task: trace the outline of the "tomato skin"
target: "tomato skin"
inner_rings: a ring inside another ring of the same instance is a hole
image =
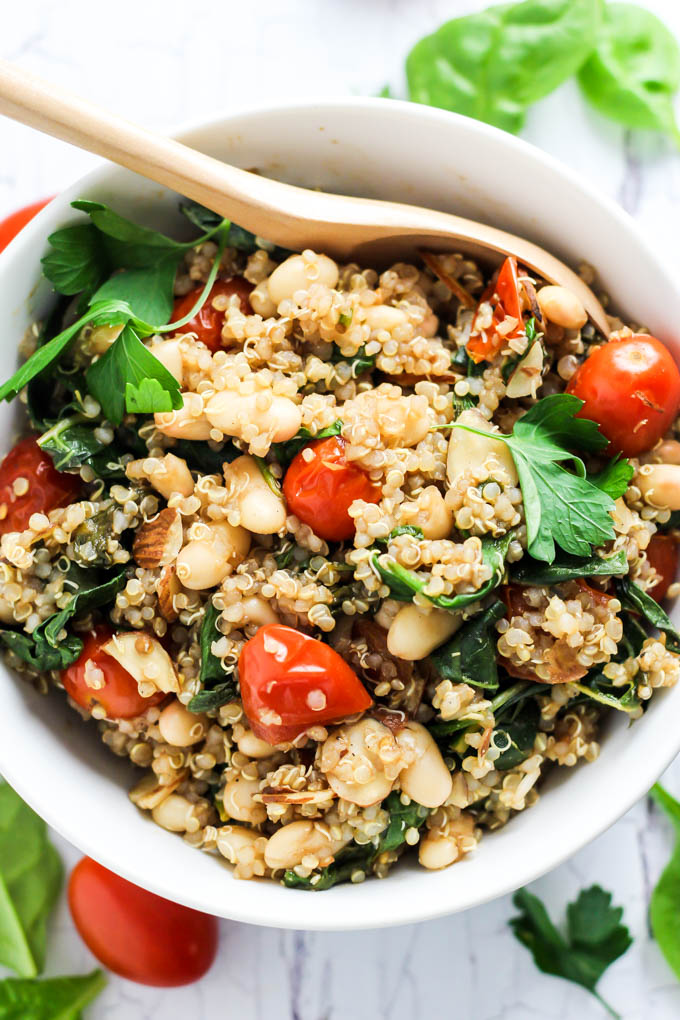
[[[475,316],[466,349],[471,359],[476,363],[491,359],[496,354],[512,339],[524,335],[525,329],[522,312],[522,290],[519,280],[520,272],[515,258],[509,255],[502,264],[496,280],[482,295],[480,304],[491,301],[494,306],[492,325],[482,332],[476,328],[477,312]],[[506,334],[499,334],[496,329],[508,316],[517,320],[515,326]]]
[[[4,250],[25,225],[51,201],[54,195],[21,208],[8,216],[0,222],[0,253]]]
[[[341,541],[353,538],[355,531],[355,524],[348,512],[351,503],[357,499],[377,504],[381,497],[381,488],[370,481],[368,475],[357,465],[347,462],[345,455],[346,442],[340,435],[308,443],[295,457],[288,468],[283,483],[283,490],[289,509],[301,521],[311,527],[315,534],[327,541]],[[314,453],[311,460],[304,459],[304,452],[310,450]]]
[[[239,672],[242,702],[253,731],[259,737],[273,744],[292,741],[311,726],[334,721],[364,711],[372,705],[372,699],[357,676],[340,655],[327,645],[288,626],[273,624],[261,627],[243,647],[239,661]],[[279,718],[280,722],[266,720],[267,712]],[[323,707],[313,709],[309,703],[320,703]]]
[[[176,987],[197,981],[209,970],[215,958],[218,942],[218,922],[215,917],[175,903],[139,887],[110,871],[86,856],[73,868],[68,885],[68,901],[74,923],[85,944],[103,965],[118,975],[141,984],[159,987]]]
[[[647,547],[646,552],[648,561],[660,576],[660,581],[646,592],[659,603],[664,599],[671,584],[675,581],[678,567],[678,544],[672,535],[658,534],[653,535]]]
[[[0,521],[0,535],[14,531],[21,531],[26,528],[33,513],[46,513],[55,508],[67,505],[75,500],[81,489],[81,481],[78,475],[61,473],[56,470],[50,457],[38,445],[33,435],[19,441],[5,457],[0,466],[0,507],[6,507],[6,514]],[[12,484],[19,478],[26,478],[29,483],[28,492],[16,497]]]
[[[635,334],[628,338],[613,340],[593,350],[569,382],[566,390],[585,402],[577,416],[597,421],[601,432],[611,441],[607,453],[621,453],[627,457],[635,456],[653,447],[666,432],[677,415],[680,404],[680,373],[668,349],[656,338],[642,334]]]
[[[76,703],[89,712],[97,705],[102,705],[109,719],[124,719],[136,717],[150,707],[161,702],[167,696],[161,691],[145,699],[139,693],[137,683],[130,673],[115,659],[100,649],[112,636],[112,631],[107,626],[98,626],[85,637],[83,650],[79,658],[62,672],[61,679],[66,691]],[[89,686],[86,679],[86,667],[89,662],[104,673],[104,686],[98,690]]]
[[[223,347],[221,334],[226,314],[213,308],[212,301],[214,297],[238,295],[241,311],[245,314],[253,314],[248,297],[254,286],[239,275],[226,280],[222,279],[216,280],[205,303],[197,314],[184,326],[180,328],[183,333],[195,333],[199,341],[203,342],[213,353]],[[172,318],[173,322],[182,318],[189,313],[201,294],[203,287],[198,287],[175,301]]]

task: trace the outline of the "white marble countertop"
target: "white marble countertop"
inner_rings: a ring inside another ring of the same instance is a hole
[[[0,43],[0,54],[147,125],[163,129],[202,115],[260,101],[376,93],[387,80],[399,90],[405,52],[415,40],[448,18],[486,5],[478,0],[268,0],[248,4],[211,0],[189,5],[179,0],[120,0],[109,6],[86,0],[24,0],[7,6]],[[220,955],[209,975],[196,985],[174,991],[145,988],[112,976],[105,992],[86,1013],[93,1020],[168,1020],[230,1016],[245,1020],[438,1020],[458,1016],[481,1020],[602,1020],[605,1012],[585,991],[537,972],[529,955],[512,937],[506,923],[513,911],[509,897],[451,918],[393,930],[338,934],[275,931],[222,921]],[[650,891],[672,848],[670,828],[647,803],[640,803],[603,836],[533,887],[560,918],[565,904],[582,886],[600,881],[625,908],[635,945],[604,977],[600,991],[627,1020],[669,1020],[680,1016],[680,987],[649,935],[647,908]],[[625,206],[680,270],[676,226],[680,213],[680,157],[664,139],[631,135],[588,110],[570,83],[531,110],[523,136],[563,160]],[[25,203],[60,190],[96,163],[94,158],[0,118],[0,217]],[[91,968],[95,963],[75,932],[63,901],[52,926],[47,973],[73,973]],[[675,0],[638,0],[661,16],[680,38],[680,4]],[[68,868],[78,859],[79,853],[56,836],[55,840]],[[663,781],[680,795],[680,762],[676,762]]]

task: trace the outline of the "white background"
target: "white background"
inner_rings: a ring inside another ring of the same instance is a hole
[[[168,0],[119,0],[106,4],[92,0],[4,0],[0,54],[145,125],[163,129],[248,104],[286,99],[377,93],[386,82],[403,95],[403,59],[411,44],[446,19],[486,5],[472,0],[205,0],[199,4]],[[351,934],[278,932],[222,921],[220,955],[210,974],[199,984],[177,991],[149,989],[112,977],[104,994],[87,1012],[88,1018],[124,1020],[234,1018],[241,1020],[437,1020],[464,1017],[474,1020],[598,1020],[605,1012],[586,992],[536,971],[528,953],[511,937],[506,921],[514,913],[509,897],[455,917],[399,929]],[[640,803],[604,836],[535,886],[557,917],[581,887],[596,881],[613,891],[635,938],[634,948],[605,975],[600,990],[627,1020],[669,1020],[680,1016],[680,987],[648,935],[647,907],[650,891],[672,847],[670,828],[649,803]],[[625,206],[680,271],[677,237],[680,208],[680,156],[665,139],[629,134],[588,110],[571,83],[531,110],[523,137],[559,157]],[[58,191],[97,163],[94,158],[0,118],[0,217],[25,203]],[[95,963],[78,938],[62,902],[52,929],[48,966],[50,974],[82,972]],[[679,0],[643,0],[643,4],[661,16],[680,38]],[[680,796],[680,763],[665,777],[669,789]],[[56,839],[68,867],[78,859],[78,852]]]

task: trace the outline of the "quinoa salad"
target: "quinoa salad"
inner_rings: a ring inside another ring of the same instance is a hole
[[[58,297],[51,314],[23,338],[19,371],[0,388],[0,398],[21,401],[23,428],[0,467],[0,642],[9,667],[42,691],[55,686],[112,751],[138,767],[129,800],[158,825],[231,865],[236,879],[267,878],[304,891],[385,876],[403,854],[431,870],[460,863],[481,838],[536,802],[547,774],[597,758],[604,725],[619,713],[638,726],[656,688],[673,686],[680,676],[680,639],[660,602],[674,596],[680,516],[680,375],[668,350],[644,329],[612,318],[610,339],[597,334],[577,296],[534,276],[511,256],[494,269],[454,254],[420,253],[388,268],[338,264],[324,253],[283,251],[193,203],[181,203],[192,239],[180,242],[128,220],[103,203],[82,200],[72,222],[52,235],[41,263]],[[595,287],[595,273],[585,264],[580,274]]]

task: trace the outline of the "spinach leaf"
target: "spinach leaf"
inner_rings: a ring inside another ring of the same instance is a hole
[[[655,784],[650,793],[655,802],[664,810],[673,825],[675,833],[675,844],[673,852],[652,894],[649,913],[652,930],[655,938],[668,963],[678,977],[680,977],[680,912],[678,908],[680,901],[680,804],[660,784]]]
[[[81,1020],[83,1009],[102,991],[106,984],[106,979],[102,971],[96,970],[86,975],[75,975],[37,980],[8,979],[0,983],[0,1020]]]
[[[567,934],[566,939],[554,926],[542,902],[525,888],[515,893],[512,901],[521,914],[508,921],[515,937],[531,952],[537,967],[545,973],[564,978],[581,985],[593,994],[614,1018],[619,1016],[601,997],[596,989],[597,983],[607,968],[628,950],[633,941],[627,927],[622,924],[623,908],[612,907],[612,895],[596,885],[580,892],[578,898],[567,906]]]
[[[524,701],[517,706],[518,710],[512,712],[502,726],[494,729],[491,740],[494,745],[502,751],[494,763],[494,767],[498,770],[506,770],[515,768],[528,758],[533,748],[540,720],[540,710],[534,699]]]
[[[107,447],[95,437],[94,432],[99,422],[93,422],[85,417],[76,415],[63,418],[41,435],[37,441],[39,446],[50,455],[56,469],[60,471],[74,470],[85,464],[90,463],[105,452]]]
[[[525,700],[545,691],[546,685],[525,680],[519,680],[513,684],[500,690],[491,701],[491,710],[497,725],[506,720],[512,721],[517,718],[516,714],[518,705]],[[445,721],[437,720],[428,724],[427,728],[435,739],[446,747],[448,746],[446,738],[469,729],[480,728],[477,722],[473,717]]]
[[[426,596],[436,607],[453,611],[458,611],[483,598],[502,582],[505,571],[505,556],[515,533],[510,532],[496,539],[485,537],[481,540],[482,548],[482,562],[492,568],[492,576],[476,592],[432,597]],[[414,594],[421,593],[427,584],[427,578],[402,566],[387,554],[375,550],[371,557],[371,563],[390,590],[391,597],[399,601],[412,601]]]
[[[574,685],[581,695],[607,707],[629,714],[638,711],[640,707],[640,702],[636,693],[636,685],[632,681],[622,687],[613,685],[601,671],[594,671],[581,682]]]
[[[259,249],[266,250],[274,260],[285,259],[292,251],[273,244],[273,243],[256,235],[240,226],[222,219],[217,213],[191,200],[185,199],[180,204],[180,210],[195,226],[204,231],[213,231],[218,227],[224,226],[228,227],[227,240],[227,246],[249,254]]]
[[[627,578],[617,581],[617,592],[623,607],[639,614],[658,630],[667,635],[666,645],[671,651],[680,654],[680,636],[662,607],[648,594]]]
[[[47,239],[52,249],[41,260],[44,273],[59,293],[66,295],[75,295],[85,292],[89,295],[94,292],[110,271],[108,256],[104,249],[100,233],[92,223],[80,223],[54,232]]]
[[[600,0],[526,0],[521,3],[508,3],[450,21],[416,44],[407,57],[406,68],[410,98],[415,101],[436,106],[482,120],[514,133],[523,126],[527,106],[547,95],[575,73],[590,53],[599,18]]]
[[[332,363],[336,363],[344,362],[350,365],[352,378],[354,379],[366,372],[373,370],[376,360],[376,355],[367,355],[364,344],[355,355],[348,357],[341,354],[337,348],[334,348],[331,358]],[[351,325],[351,316],[347,316],[347,321],[343,321],[343,315],[340,319],[341,324],[347,326]]]
[[[90,365],[86,373],[89,391],[98,400],[107,419],[117,425],[122,421],[126,409],[146,413],[179,409],[183,404],[179,385],[172,375],[139,339],[132,326],[127,325],[104,355]]]
[[[578,78],[583,94],[600,113],[631,128],[663,131],[680,143],[680,134],[674,114],[673,97],[680,84],[680,49],[674,36],[654,14],[634,4],[622,3],[607,3],[594,50],[579,71]]]
[[[315,434],[305,427],[301,427],[296,434],[288,441],[272,444],[272,450],[277,461],[283,468],[287,468],[296,455],[311,441],[340,435],[344,423],[339,419],[320,430]]]
[[[0,963],[10,968],[23,977],[33,977],[41,971],[44,965],[46,941],[46,922],[59,894],[63,878],[63,870],[58,854],[48,839],[46,825],[23,801],[7,783],[0,783]],[[2,1006],[2,995],[0,991],[0,1010]]]
[[[490,606],[467,621],[451,640],[430,655],[429,661],[439,676],[455,683],[465,683],[485,689],[496,690],[498,686],[498,671],[496,663],[496,638],[495,623],[505,615],[505,605],[499,600],[495,600]]]
[[[223,463],[230,462],[243,454],[231,441],[226,441],[217,448],[213,448],[208,442],[199,442],[181,439],[169,448],[175,455],[184,459],[191,470],[204,474],[222,474]]]
[[[518,566],[511,571],[511,581],[523,585],[554,585],[571,580],[595,576],[608,576],[627,573],[628,568],[626,552],[622,549],[610,556],[602,557],[595,555],[588,558],[580,558],[563,554],[551,564],[540,563],[527,557],[520,562]]]
[[[200,632],[201,661],[200,676],[202,690],[192,697],[187,707],[190,711],[198,713],[217,708],[234,700],[237,696],[237,688],[234,673],[228,673],[223,669],[221,661],[212,651],[212,643],[222,637],[216,625],[221,613],[210,599],[205,608],[205,612]]]

